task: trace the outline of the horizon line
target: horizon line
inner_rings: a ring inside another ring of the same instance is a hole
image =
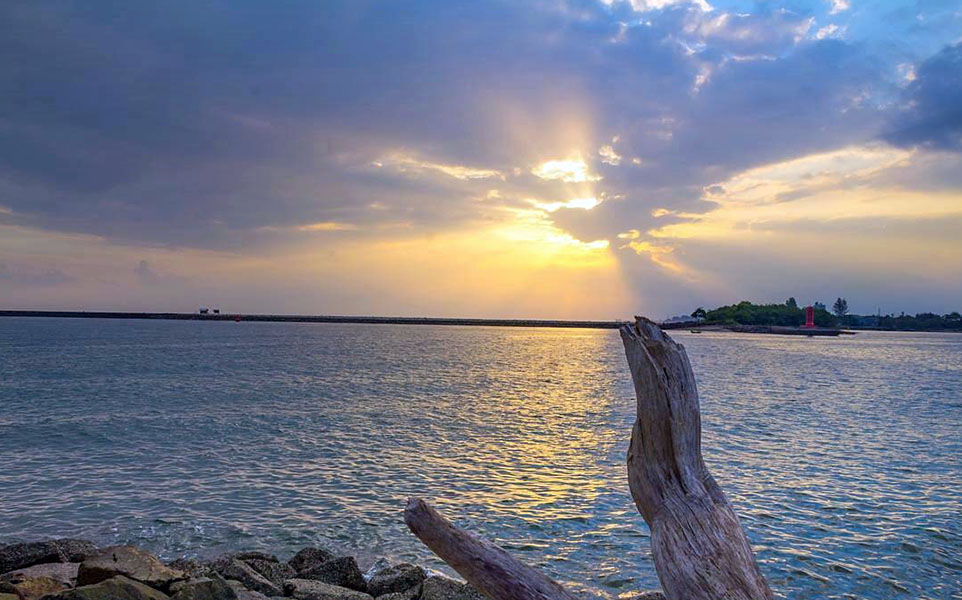
[[[630,320],[540,319],[520,318],[422,317],[400,316],[268,314],[225,312],[220,313],[129,311],[0,310],[0,317],[93,318],[143,320],[182,320],[215,321],[337,323],[372,324],[441,325],[537,327],[614,329]]]

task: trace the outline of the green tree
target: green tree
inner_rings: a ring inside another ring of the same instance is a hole
[[[824,311],[827,309],[826,308],[825,304],[818,301],[813,302],[813,308],[817,311]]]
[[[848,305],[846,300],[840,297],[839,296],[833,305],[833,311],[837,317],[841,318],[845,316],[848,312]]]
[[[786,306],[790,308],[797,309],[798,307],[796,299],[794,297],[790,297],[786,302]]]
[[[704,319],[706,316],[706,311],[702,306],[693,311],[690,316],[697,319]]]

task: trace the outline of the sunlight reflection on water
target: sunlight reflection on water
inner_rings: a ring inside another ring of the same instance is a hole
[[[613,331],[440,327],[0,319],[0,542],[62,534],[136,543],[170,557],[186,552],[207,555],[244,548],[289,552],[309,543],[327,544],[362,555],[414,559],[440,567],[404,528],[400,513],[407,495],[425,495],[460,524],[483,533],[562,580],[611,597],[658,585],[648,553],[647,528],[628,497],[624,459],[635,403],[619,340]],[[777,592],[791,598],[948,598],[962,593],[962,335],[866,333],[834,339],[675,332],[688,349],[701,391],[706,461],[741,516],[766,574]]]

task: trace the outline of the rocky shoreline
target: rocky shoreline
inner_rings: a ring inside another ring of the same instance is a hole
[[[178,559],[165,563],[157,557],[134,546],[114,546],[101,548],[86,540],[60,539],[47,541],[16,544],[0,547],[0,600],[418,600],[485,600],[471,585],[408,563],[391,564],[382,558],[363,573],[354,556],[340,556],[321,548],[304,548],[286,562],[263,552],[245,552],[226,554],[209,561]],[[646,592],[631,600],[665,600],[660,592]]]

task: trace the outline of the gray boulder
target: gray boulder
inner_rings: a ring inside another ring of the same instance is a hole
[[[282,595],[282,590],[280,586],[275,584],[256,571],[249,565],[243,561],[234,559],[219,568],[217,572],[226,579],[239,581],[248,590],[254,591],[269,596],[278,596]]]
[[[95,584],[120,575],[160,590],[167,590],[171,583],[187,578],[183,572],[169,568],[160,561],[156,556],[132,546],[115,546],[106,548],[84,560],[79,567],[77,577],[77,585],[82,586]]]
[[[256,551],[246,551],[230,554],[229,556],[238,560],[246,561],[251,560],[263,560],[277,563],[279,562],[278,558],[274,555]]]
[[[80,562],[97,551],[97,547],[93,543],[88,541],[65,538],[40,542],[24,543],[16,544],[0,547],[0,574],[44,563],[57,563]]]
[[[209,565],[195,560],[184,558],[179,558],[167,563],[167,566],[175,570],[180,571],[190,578],[210,577],[211,575],[216,573]]]
[[[285,583],[284,590],[285,594],[298,600],[373,600],[372,596],[365,593],[315,580],[299,579],[292,579]]]
[[[644,591],[637,595],[632,597],[631,600],[667,600],[663,592],[659,590],[650,590],[648,591]]]
[[[80,563],[61,563],[50,563],[40,564],[16,570],[0,575],[0,581],[21,581],[25,579],[36,577],[47,577],[61,582],[68,587],[73,587],[76,583],[78,570]]]
[[[329,584],[359,591],[366,591],[367,585],[363,575],[354,557],[346,556],[335,558],[300,571],[296,574],[298,579],[306,579],[319,581]]]
[[[13,582],[9,582],[18,597],[22,600],[38,600],[45,596],[56,594],[68,588],[64,583],[47,577],[32,577]]]
[[[243,586],[240,582],[233,580],[226,580],[235,592],[238,600],[268,600],[268,598],[276,598],[274,597],[269,597],[259,592],[249,590]]]
[[[385,594],[377,597],[375,600],[415,600],[420,598],[422,589],[421,583],[404,592],[392,593]]]
[[[214,573],[211,577],[200,577],[173,583],[170,587],[171,600],[237,600],[237,593],[225,580]]]
[[[426,578],[422,584],[421,593],[421,600],[485,600],[482,594],[468,584],[440,575],[433,575]]]
[[[45,600],[169,600],[167,595],[151,587],[123,576],[117,576],[95,584],[69,589],[52,596],[47,596]]]
[[[283,582],[296,576],[296,573],[293,568],[284,563],[256,558],[244,560],[243,561],[261,575],[279,587],[283,587]]]
[[[300,572],[312,568],[337,557],[336,555],[321,548],[307,547],[296,553],[287,563],[295,572]]]
[[[267,562],[280,563],[274,555],[253,551],[245,551],[247,552],[230,553],[224,554],[213,559],[201,563],[215,572],[219,572],[228,566],[235,560],[247,563],[251,561],[262,561]]]
[[[368,580],[367,584],[368,592],[376,597],[388,594],[405,592],[416,587],[426,579],[426,573],[421,567],[407,563],[399,563],[380,570],[373,573]]]

